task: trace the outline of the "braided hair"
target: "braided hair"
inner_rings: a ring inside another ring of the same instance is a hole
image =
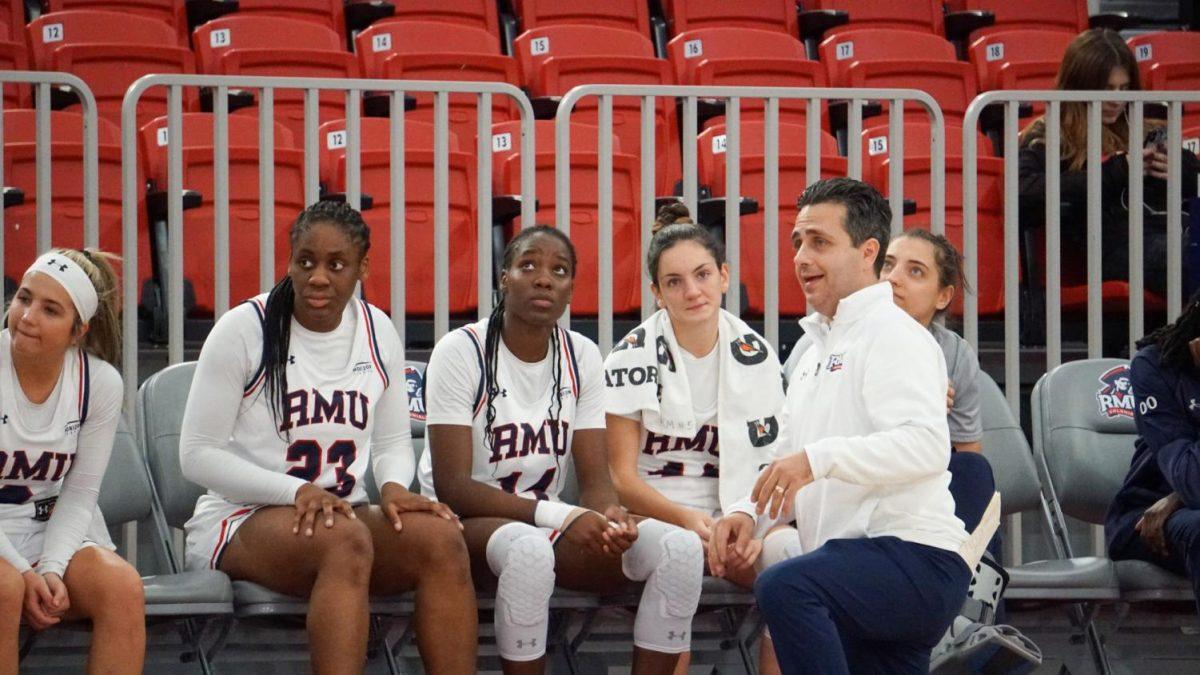
[[[1195,373],[1199,370],[1196,365],[1189,346],[1190,341],[1200,336],[1200,292],[1196,292],[1175,322],[1161,327],[1139,340],[1136,345],[1139,349],[1152,345],[1158,345],[1160,352],[1160,361],[1163,365],[1179,371]]]
[[[290,275],[286,275],[271,289],[266,302],[263,324],[263,344],[262,363],[266,373],[264,389],[277,430],[281,428],[286,417],[287,369],[290,346],[290,332],[293,316],[295,293]],[[360,260],[367,255],[370,245],[370,231],[359,212],[343,202],[319,201],[304,209],[295,220],[289,232],[290,249],[294,252],[300,237],[317,224],[329,224],[338,228],[360,252]]]
[[[485,424],[483,432],[485,446],[490,452],[492,441],[492,429],[496,414],[493,402],[501,390],[498,381],[499,348],[501,340],[506,306],[504,293],[501,289],[499,298],[490,314],[485,336],[484,353],[484,386],[486,401]],[[569,274],[574,279],[577,266],[576,250],[568,237],[558,229],[544,225],[537,225],[521,230],[506,246],[502,261],[502,269],[508,271],[525,242],[539,235],[544,235],[558,240],[566,250],[570,265]],[[553,393],[547,413],[552,421],[557,423],[562,409],[562,364],[559,355],[561,347],[558,329],[553,329],[547,354],[551,359],[553,383]]]

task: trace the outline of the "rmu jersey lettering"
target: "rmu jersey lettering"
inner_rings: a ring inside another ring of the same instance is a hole
[[[532,455],[566,455],[567,449],[569,423],[561,420],[547,419],[536,429],[529,423],[510,423],[496,426],[492,430],[490,464],[504,460],[520,458]]]
[[[71,465],[74,455],[66,453],[52,452],[37,452],[38,457],[36,461],[31,462],[29,453],[23,450],[15,450],[10,453],[0,450],[0,477],[7,481],[21,480],[48,481],[58,481],[63,477]]]
[[[693,438],[678,437],[650,432],[646,432],[646,438],[642,453],[649,455],[656,455],[667,452],[688,451],[705,452],[714,456],[719,456],[719,447],[718,428],[713,425],[703,425]]]
[[[368,423],[370,406],[368,397],[364,393],[353,390],[334,390],[327,396],[315,388],[290,391],[285,398],[285,419],[279,430],[283,431],[315,424],[348,424],[360,430],[365,429]]]

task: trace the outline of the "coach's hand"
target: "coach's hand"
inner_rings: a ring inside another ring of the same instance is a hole
[[[67,599],[65,587],[60,578],[57,583],[61,589],[63,607],[59,609],[54,591],[47,580],[50,575],[45,577],[33,570],[28,570],[22,574],[25,583],[24,604],[24,616],[29,624],[35,631],[39,631],[61,622],[61,614],[66,612]]]
[[[795,495],[800,489],[813,481],[811,466],[806,451],[802,449],[800,452],[775,460],[760,474],[751,494],[751,499],[756,505],[757,513],[761,515],[769,508],[769,514],[772,519],[777,519],[781,513],[789,516],[794,507]]]
[[[708,566],[714,576],[723,577],[730,569],[741,569],[752,564],[761,550],[761,542],[754,547],[753,536],[755,521],[748,513],[734,512],[717,520],[708,543]]]
[[[1164,557],[1169,557],[1170,551],[1165,535],[1165,525],[1170,516],[1184,505],[1177,493],[1173,492],[1155,503],[1147,509],[1135,525],[1135,530],[1150,549],[1154,552]]]
[[[457,516],[446,504],[431,500],[419,494],[415,494],[399,484],[392,482],[388,482],[383,485],[380,491],[380,504],[383,511],[392,523],[396,531],[402,531],[401,513],[427,512],[453,522],[462,530],[462,525]]]
[[[300,534],[302,530],[305,536],[313,536],[315,529],[315,521],[319,513],[323,514],[325,528],[331,528],[334,524],[334,512],[339,512],[351,519],[358,519],[349,503],[337,497],[312,483],[306,483],[297,490],[295,498],[295,513],[293,529],[293,534]]]

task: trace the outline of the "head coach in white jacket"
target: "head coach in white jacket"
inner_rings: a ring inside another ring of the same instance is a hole
[[[802,555],[769,568],[758,579],[755,591],[784,673],[928,672],[929,654],[961,607],[971,574],[960,550],[968,538],[948,490],[950,445],[945,409],[947,373],[942,353],[930,333],[894,304],[890,284],[878,280],[889,238],[891,213],[885,198],[864,182],[838,178],[813,183],[798,199],[800,209],[792,235],[795,271],[813,313],[800,322],[815,343],[799,361],[790,383],[780,457],[762,471],[751,495],[718,523],[710,540],[710,564],[718,575],[730,557],[744,552],[759,518],[794,515]]]

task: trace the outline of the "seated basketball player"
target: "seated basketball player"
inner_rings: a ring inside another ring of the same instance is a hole
[[[605,362],[608,394],[607,429],[610,467],[621,502],[635,513],[693,530],[707,543],[713,522],[736,500],[749,493],[760,467],[774,459],[785,397],[778,359],[765,340],[737,317],[720,308],[729,281],[723,248],[708,231],[687,221],[664,224],[661,212],[647,254],[647,270],[659,309],[615,347]],[[735,554],[720,573],[741,585],[751,588],[757,571],[789,557],[785,549],[797,537],[792,529],[754,540],[746,558]],[[779,672],[768,638],[761,643],[760,658],[765,673]]]
[[[179,446],[184,476],[208,489],[187,524],[187,567],[222,569],[233,579],[253,581],[275,591],[310,599],[307,623],[313,670],[318,673],[362,672],[368,633],[368,595],[416,590],[416,640],[427,671],[442,673],[475,672],[476,606],[459,524],[447,507],[408,491],[415,468],[404,379],[404,349],[390,319],[379,310],[354,297],[355,287],[366,274],[370,232],[357,211],[341,203],[319,202],[305,209],[291,226],[288,273],[273,289],[230,310],[217,321],[201,352],[185,413]],[[380,491],[380,505],[368,505],[364,477],[369,468]]]
[[[88,659],[88,672],[140,672],[144,661],[145,631],[143,586],[136,569],[116,554],[96,503],[119,423],[123,394],[122,378],[114,367],[121,354],[120,285],[107,257],[101,252],[57,249],[38,257],[25,273],[7,311],[6,329],[0,332],[0,664],[0,674],[17,674],[19,624],[23,618],[36,631],[66,620],[91,620],[92,636]]]
[[[634,625],[633,674],[669,673],[690,645],[691,622],[699,600],[703,570],[703,544],[694,532],[653,519],[635,520],[620,507],[609,474],[605,444],[605,391],[603,366],[597,346],[582,335],[557,326],[571,298],[577,265],[574,247],[560,230],[539,226],[523,229],[505,248],[500,282],[501,298],[489,318],[451,332],[436,345],[427,368],[427,432],[429,447],[420,470],[423,490],[450,505],[462,518],[476,583],[496,590],[495,636],[506,674],[544,672],[550,598],[555,586],[609,594],[619,591],[631,580],[645,582]],[[559,495],[572,462],[579,489],[578,506],[564,502]]]

